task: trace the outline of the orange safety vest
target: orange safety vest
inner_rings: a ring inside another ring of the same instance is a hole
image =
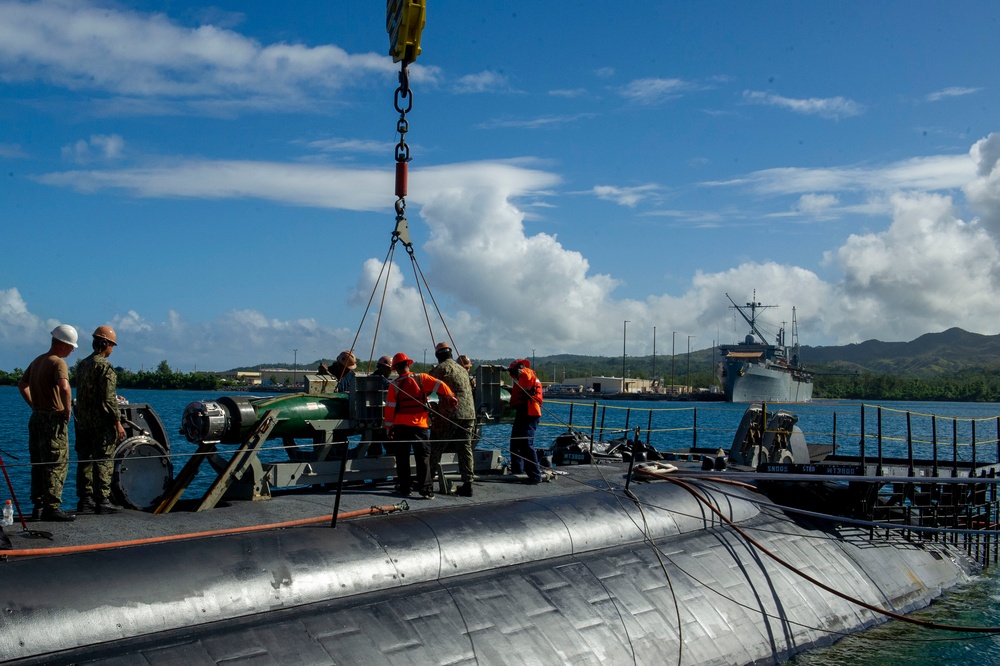
[[[388,388],[383,415],[385,426],[401,425],[425,428],[429,427],[427,395],[437,392],[440,397],[447,398],[455,395],[450,388],[438,379],[423,373],[408,373],[395,379]]]
[[[534,417],[540,417],[542,412],[541,408],[543,400],[541,383],[534,371],[529,368],[522,368],[519,373],[515,384],[511,390],[510,406],[515,409],[526,409],[527,416]]]

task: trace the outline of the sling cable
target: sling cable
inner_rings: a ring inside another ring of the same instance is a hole
[[[431,344],[436,344],[427,301],[428,297],[453,349],[457,349],[452,335],[417,260],[411,240],[406,213],[406,199],[408,183],[408,164],[411,160],[410,149],[406,142],[406,135],[409,130],[407,115],[413,108],[413,92],[410,87],[408,67],[421,52],[420,40],[426,14],[426,0],[387,0],[386,30],[390,37],[389,55],[400,64],[399,83],[394,96],[394,107],[399,116],[395,127],[399,140],[395,147],[395,227],[391,235],[390,246],[368,301],[352,345],[352,351],[381,285],[381,294],[369,357],[369,366],[375,356],[376,344],[397,245],[401,243],[409,257]]]

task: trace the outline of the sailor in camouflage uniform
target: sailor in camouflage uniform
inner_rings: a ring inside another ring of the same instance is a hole
[[[451,388],[459,402],[453,412],[439,407],[441,412],[433,418],[431,426],[432,452],[432,475],[437,466],[444,451],[455,451],[460,473],[463,484],[456,491],[459,496],[471,497],[473,493],[474,463],[472,441],[475,428],[475,411],[472,386],[469,372],[452,358],[452,349],[448,343],[442,342],[435,346],[435,355],[439,363],[429,371],[430,375],[440,380]]]
[[[113,472],[113,458],[116,444],[126,436],[120,420],[116,390],[116,373],[107,359],[116,345],[116,334],[110,326],[99,326],[93,334],[93,354],[79,362],[76,372],[77,387],[76,396],[76,449],[78,461],[77,476],[78,512],[94,511],[99,514],[116,513],[122,509],[110,501],[110,489]]]

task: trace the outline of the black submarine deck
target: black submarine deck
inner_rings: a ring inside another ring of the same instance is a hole
[[[272,490],[270,499],[221,501],[210,510],[194,511],[199,499],[197,495],[179,501],[170,513],[158,515],[145,511],[127,509],[115,514],[78,513],[74,522],[36,521],[25,515],[26,531],[15,514],[15,525],[4,528],[14,550],[71,548],[163,538],[264,527],[282,528],[305,520],[316,519],[318,525],[331,525],[337,498],[336,488],[306,487]],[[552,473],[553,480],[532,485],[526,482],[526,475],[498,474],[478,475],[474,484],[474,497],[438,493],[429,501],[414,491],[408,498],[393,492],[393,482],[344,484],[337,513],[341,516],[378,507],[387,510],[385,515],[373,511],[373,519],[391,520],[394,512],[421,512],[460,507],[480,506],[487,510],[490,505],[516,500],[575,494],[584,491],[606,490],[620,493],[625,484],[628,464],[606,463],[560,467]],[[363,518],[356,516],[338,518],[338,522]]]

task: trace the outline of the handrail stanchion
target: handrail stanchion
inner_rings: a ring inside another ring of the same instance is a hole
[[[590,452],[592,457],[593,451],[593,447],[595,435],[596,421],[598,404],[596,399],[593,404],[592,419],[590,437]]]
[[[935,414],[932,418],[932,477],[938,477],[938,450],[936,416]]]
[[[971,443],[972,451],[972,458],[970,472],[970,476],[974,475],[977,463],[977,423],[975,419],[972,419],[971,424],[972,429],[971,434],[972,439]]]
[[[953,465],[952,476],[957,478],[959,474],[958,469],[958,458],[957,423],[957,419],[953,417]]]
[[[908,476],[915,476],[913,453],[912,428],[911,419],[911,411],[906,411],[906,419],[908,456]]]
[[[877,465],[876,476],[883,476],[883,441],[882,418],[882,407],[878,405],[877,410],[877,457],[878,463]]]
[[[866,460],[866,408],[863,402],[861,408],[861,416],[860,423],[861,427],[860,452],[860,461],[862,469],[863,469],[867,475]]]
[[[836,455],[837,443],[837,413],[835,412],[833,413],[832,436],[832,455]]]
[[[630,458],[628,471],[624,488],[624,493],[629,494],[629,486],[633,475],[633,471],[635,463],[637,450],[635,445],[638,444],[639,436],[639,427],[637,426],[633,445],[631,450],[632,452]],[[627,438],[627,430],[626,432],[626,440]]]
[[[698,437],[697,433],[698,423],[698,412],[697,408],[693,408],[693,415],[692,438],[692,448],[697,448],[697,441]]]
[[[346,440],[343,444],[343,452],[341,456],[339,475],[337,485],[337,489],[331,524],[331,529],[336,527],[343,486],[348,457],[349,444]]]

